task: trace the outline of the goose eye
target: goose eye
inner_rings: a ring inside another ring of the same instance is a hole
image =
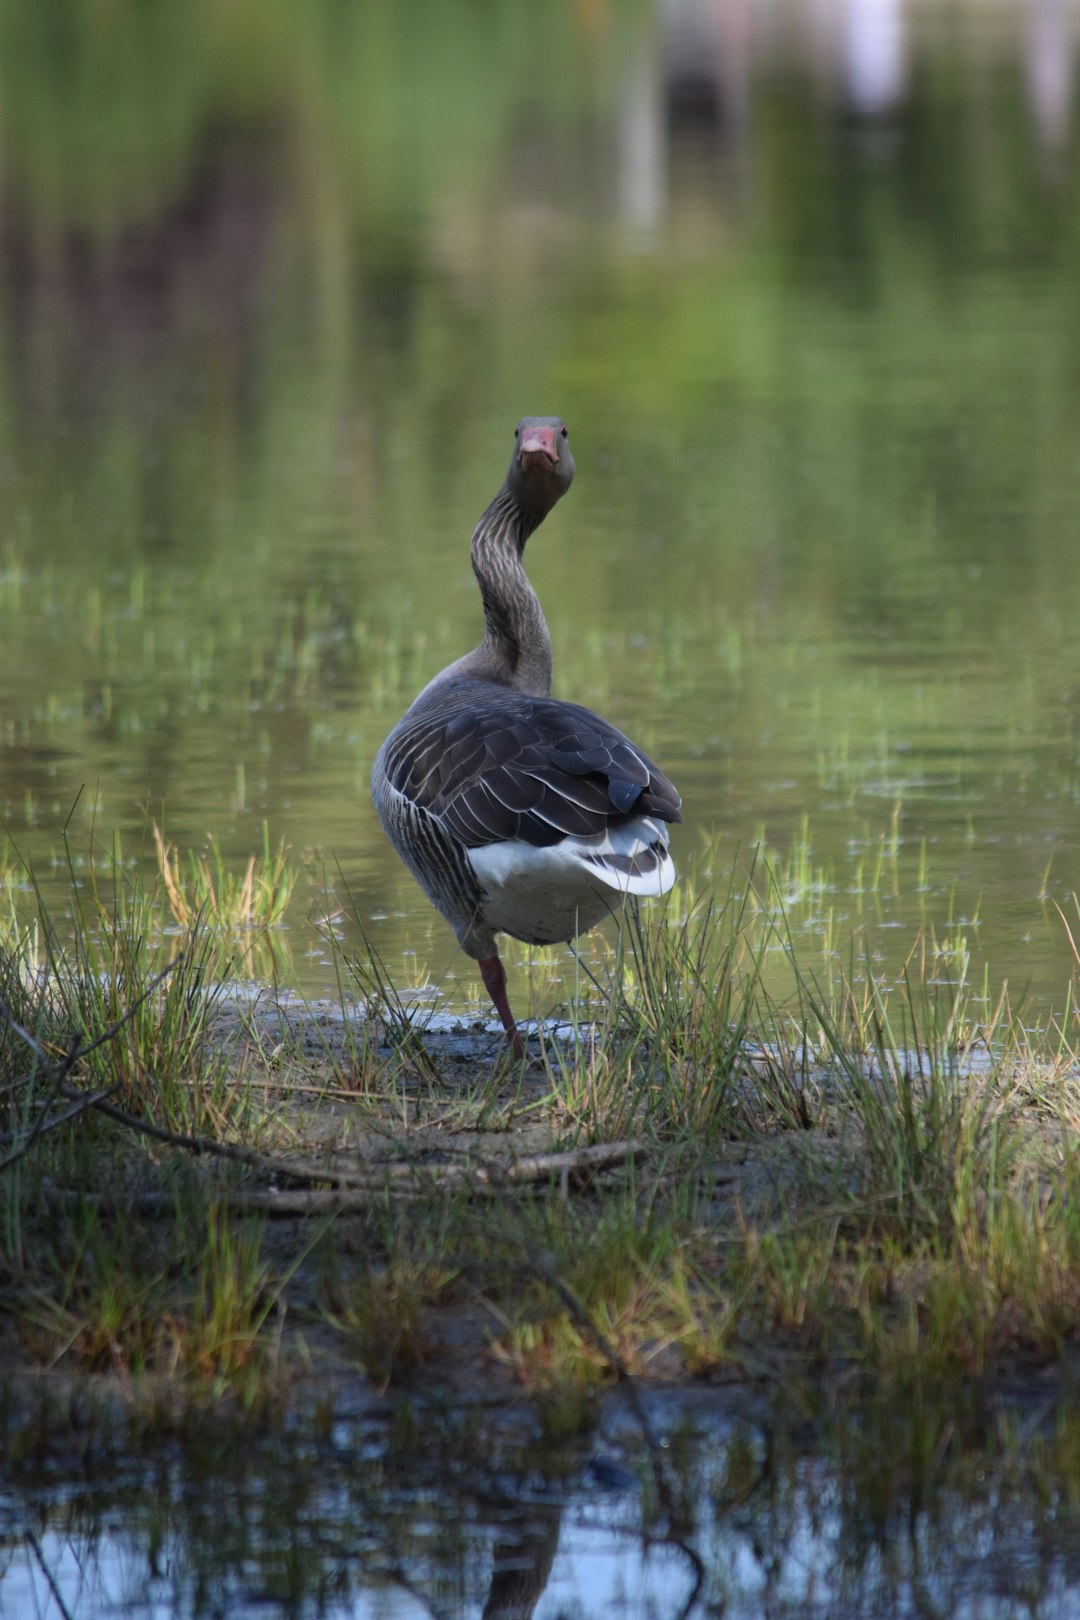
[[[560,429],[561,437],[565,440],[568,436],[568,431],[565,425],[562,425]]]
[[[514,429],[514,436],[516,440],[519,436],[519,428]]]

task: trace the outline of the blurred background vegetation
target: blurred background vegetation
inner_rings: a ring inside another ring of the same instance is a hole
[[[379,834],[365,786],[373,750],[422,683],[478,637],[479,612],[466,554],[473,522],[500,482],[518,415],[558,411],[569,421],[580,472],[573,492],[528,552],[553,631],[558,693],[601,708],[659,756],[687,798],[679,858],[720,872],[761,837],[791,869],[792,922],[835,952],[855,946],[894,972],[919,928],[955,944],[945,975],[985,957],[1043,1009],[1061,1008],[1073,961],[1057,912],[1080,886],[1076,517],[1080,479],[1080,184],[1075,113],[1076,12],[1062,0],[1000,6],[833,0],[828,5],[555,0],[540,13],[507,0],[185,0],[74,0],[66,6],[24,2],[0,11],[0,805],[8,835],[48,886],[72,803],[79,847],[120,834],[133,867],[153,864],[148,815],[182,848],[213,837],[235,859],[261,846],[263,822],[312,868],[290,910],[307,988],[329,987],[329,969],[307,930],[326,865],[390,960],[416,949],[438,975],[461,960]]]

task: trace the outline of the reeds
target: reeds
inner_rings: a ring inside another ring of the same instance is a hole
[[[915,1395],[927,1428],[904,1439],[909,1472],[944,1443],[944,1390],[1016,1357],[1057,1358],[1080,1327],[1077,1065],[1060,1030],[1038,1051],[1009,999],[938,982],[933,953],[917,940],[895,985],[852,952],[848,969],[819,977],[802,966],[785,925],[793,878],[762,862],[695,897],[688,883],[666,909],[630,910],[606,945],[594,940],[575,984],[569,1039],[546,1033],[526,1070],[479,1042],[470,1061],[450,1060],[399,995],[377,952],[337,957],[344,1011],[329,1024],[295,1003],[274,1037],[248,1012],[220,1033],[238,954],[198,888],[179,928],[174,892],[185,863],[171,853],[158,889],[140,892],[119,862],[84,886],[73,879],[70,915],[26,920],[0,953],[0,1101],[8,1169],[0,1196],[0,1255],[11,1284],[6,1299],[30,1359],[176,1386],[198,1400],[232,1395],[246,1408],[308,1364],[312,1337],[379,1387],[437,1373],[469,1321],[496,1370],[538,1395],[556,1428],[590,1420],[591,1389],[625,1379],[770,1376],[814,1404],[806,1369],[853,1366],[875,1412]],[[299,1186],[294,1218],[266,1241],[275,1187]],[[253,895],[249,861],[237,879],[213,872],[213,894]],[[521,1156],[557,1150],[550,1173],[512,1174]],[[627,1139],[634,1151],[590,1160],[583,1148]],[[783,999],[764,985],[779,960],[790,978]]]

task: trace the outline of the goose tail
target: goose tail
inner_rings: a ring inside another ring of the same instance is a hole
[[[564,841],[563,852],[570,856],[588,872],[612,888],[629,895],[657,897],[667,893],[675,882],[676,870],[669,852],[667,826],[656,818],[639,816],[608,826],[604,832],[590,837],[569,838]]]

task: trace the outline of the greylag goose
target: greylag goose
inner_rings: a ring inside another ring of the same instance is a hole
[[[586,708],[551,697],[552,652],[547,623],[522,561],[526,541],[569,487],[575,472],[565,424],[558,418],[524,418],[515,430],[515,445],[505,482],[475,528],[470,552],[483,603],[486,631],[482,644],[446,668],[426,686],[380,748],[372,769],[372,794],[383,829],[423,890],[451,925],[465,953],[475,959],[515,1054],[525,1050],[511,1011],[495,936],[501,932],[535,945],[570,941],[619,908],[627,894],[657,896],[668,892],[675,879],[666,823],[680,821],[680,795],[653,762],[612,725]]]

